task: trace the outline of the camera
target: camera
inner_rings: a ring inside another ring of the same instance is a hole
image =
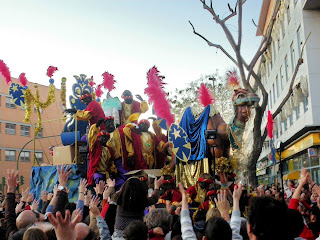
[[[205,139],[208,139],[206,140],[211,139],[216,139],[217,137],[217,131],[215,130],[205,130]]]

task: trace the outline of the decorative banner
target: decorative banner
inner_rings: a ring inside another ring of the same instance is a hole
[[[22,107],[26,106],[25,105],[25,101],[24,92],[23,93],[24,88],[18,84],[14,83],[12,83],[9,89],[9,94],[12,98],[15,105]]]
[[[172,124],[169,129],[168,137],[169,142],[173,143],[173,147],[172,152],[175,154],[178,159],[184,162],[188,162],[189,159],[191,154],[191,145],[189,141],[186,133],[183,128],[176,124]]]

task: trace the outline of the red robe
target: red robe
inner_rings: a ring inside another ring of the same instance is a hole
[[[90,112],[92,116],[89,121],[90,122],[90,126],[98,122],[99,119],[104,118],[105,118],[105,115],[103,110],[101,106],[97,101],[93,100],[87,105],[87,106],[84,111],[88,111]],[[101,130],[106,130],[104,124],[101,124],[100,127]]]
[[[87,180],[89,185],[92,185],[93,183],[93,178],[99,166],[99,162],[101,158],[103,147],[100,142],[98,139],[94,144],[93,149],[90,149],[89,154],[89,164],[87,172]],[[107,146],[112,158],[111,161],[114,161],[114,153],[112,149],[112,148]]]

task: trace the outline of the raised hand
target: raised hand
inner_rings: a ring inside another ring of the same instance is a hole
[[[105,182],[101,180],[98,182],[100,183],[95,186],[97,187],[94,187],[94,189],[97,195],[98,194],[102,194],[104,190],[105,186]]]
[[[181,209],[183,210],[188,209],[188,200],[186,192],[181,182],[179,184],[179,190],[182,196],[182,200],[181,202],[182,206]]]
[[[142,97],[140,97],[142,96],[138,94],[136,95],[135,95],[138,100],[142,102],[143,101],[144,101]]]
[[[29,192],[29,187],[24,191],[22,188],[22,194],[21,201],[26,202],[27,202],[27,200]]]
[[[28,193],[27,202],[30,203],[34,200],[34,195],[32,193]]]
[[[31,206],[31,210],[38,210],[39,206],[39,200],[37,200],[35,199],[32,204]]]
[[[96,218],[100,216],[100,212],[97,206],[95,205],[90,205],[89,210],[90,208],[90,214],[94,217]]]
[[[15,188],[18,183],[17,179],[18,173],[18,171],[16,171],[13,169],[7,169],[7,193],[13,193],[15,192]]]
[[[86,190],[87,185],[88,187],[87,180],[85,179],[81,179],[80,182],[79,189],[79,193],[84,193]]]
[[[76,233],[75,228],[76,224],[80,222],[82,217],[81,214],[76,215],[74,219],[71,222],[70,212],[71,211],[67,210],[65,216],[63,220],[61,213],[59,211],[56,213],[56,217],[51,213],[48,214],[48,218],[52,225],[54,226],[57,239],[58,240],[68,239],[69,240],[75,240],[76,238]]]
[[[90,202],[90,206],[98,206],[100,203],[101,202],[98,196],[97,195],[92,197]]]
[[[113,179],[113,180],[109,178],[109,180],[108,178],[106,183],[109,188],[111,187],[115,187],[115,179]]]
[[[41,192],[41,199],[44,204],[47,200],[47,191],[45,190]]]
[[[81,215],[81,219],[80,222],[82,219],[82,212],[80,208],[75,209],[72,213],[71,220],[73,220],[80,214]]]
[[[231,220],[230,219],[229,212],[230,208],[230,204],[228,200],[227,199],[227,191],[225,190],[223,190],[218,193],[217,198],[214,199],[215,202],[217,207],[220,212],[222,217],[227,221]]]
[[[159,179],[155,179],[154,182],[154,189],[159,189],[162,184],[164,180],[164,178],[162,175]]]
[[[59,175],[59,186],[62,186],[67,187],[68,178],[72,171],[72,169],[69,170],[69,166],[66,166],[66,167],[62,164],[60,170],[59,166],[57,166],[57,170]]]

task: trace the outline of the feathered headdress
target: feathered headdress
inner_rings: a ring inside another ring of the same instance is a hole
[[[9,69],[5,63],[4,64],[3,60],[0,60],[0,72],[5,79],[5,80],[8,86],[11,81],[12,83],[11,76]]]
[[[169,127],[173,122],[174,124],[174,116],[170,111],[170,104],[167,98],[167,94],[164,92],[163,87],[164,83],[162,81],[163,77],[159,76],[159,72],[155,66],[149,70],[147,74],[148,83],[148,86],[145,90],[145,94],[148,95],[149,99],[149,103],[153,103],[154,105],[154,109],[157,116],[166,120]]]
[[[49,66],[47,70],[47,76],[51,78],[52,78],[52,77],[54,73],[54,72],[58,70],[58,68],[53,66]]]
[[[22,86],[26,86],[28,82],[28,81],[25,76],[25,73],[21,73],[19,76],[19,80]]]
[[[271,113],[269,109],[267,119],[267,134],[270,138],[271,140],[273,137],[273,126],[274,122],[272,113]]]
[[[199,88],[197,93],[199,94],[198,98],[196,99],[199,99],[201,104],[202,104],[203,107],[205,107],[214,103],[215,101],[215,100],[211,94],[209,90],[205,84],[201,84],[200,88]]]
[[[114,85],[116,82],[114,79],[114,75],[111,74],[107,72],[105,72],[102,74],[103,78],[103,82],[102,84],[104,88],[109,90],[110,93],[113,89],[115,89]]]
[[[240,85],[239,78],[237,72],[237,71],[235,68],[234,70],[230,70],[226,72],[226,75],[227,87],[234,89],[239,87]]]
[[[101,89],[102,85],[101,84],[99,85],[98,86],[95,92],[97,97],[100,98],[102,96],[103,92]]]

